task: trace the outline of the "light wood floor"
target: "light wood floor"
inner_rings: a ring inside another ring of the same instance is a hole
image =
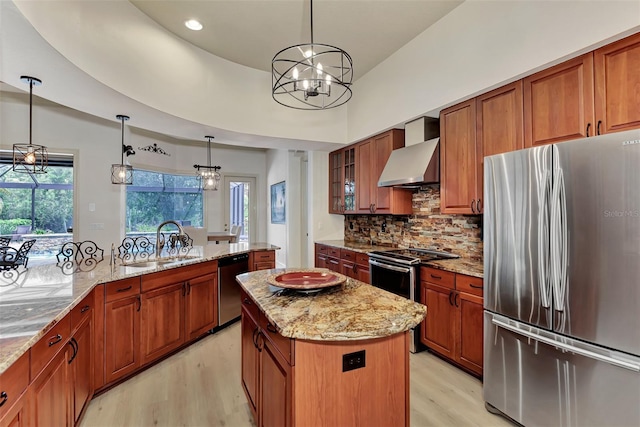
[[[166,360],[92,400],[83,418],[81,426],[220,426],[231,427],[254,426],[240,382],[240,322],[204,339]],[[503,418],[488,413],[484,408],[481,382],[427,352],[411,355],[411,426],[513,426]]]

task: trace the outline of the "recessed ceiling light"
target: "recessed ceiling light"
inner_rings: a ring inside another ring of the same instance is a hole
[[[190,19],[190,20],[185,21],[185,26],[190,29],[196,31],[198,31],[202,29],[203,27],[203,25],[198,21],[194,19]]]

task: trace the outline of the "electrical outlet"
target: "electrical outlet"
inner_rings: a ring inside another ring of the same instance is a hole
[[[342,371],[345,372],[365,367],[365,350],[356,352],[343,355],[343,367]]]

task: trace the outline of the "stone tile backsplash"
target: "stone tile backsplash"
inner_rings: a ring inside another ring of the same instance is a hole
[[[344,226],[345,240],[377,245],[400,247],[413,247],[446,251],[462,256],[481,260],[483,248],[481,238],[481,229],[482,215],[449,215],[440,213],[440,184],[425,186],[413,193],[413,214],[409,216],[375,215],[345,215],[345,222]]]

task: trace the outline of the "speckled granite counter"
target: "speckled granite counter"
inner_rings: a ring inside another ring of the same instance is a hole
[[[426,307],[422,305],[371,286],[357,280],[349,278],[340,287],[332,288],[313,294],[290,293],[282,296],[274,292],[280,288],[271,287],[267,281],[268,275],[283,273],[286,269],[274,269],[241,274],[237,278],[239,283],[256,302],[260,309],[276,327],[281,335],[290,338],[327,341],[358,340],[384,337],[409,330],[421,322],[426,313]]]
[[[483,278],[483,261],[474,259],[462,257],[456,259],[452,259],[435,261],[431,261],[425,264],[425,265],[453,272],[467,275],[475,277]],[[383,251],[397,249],[392,247],[384,246],[370,245],[361,243],[342,240],[327,240],[325,241],[316,241],[315,243],[341,248],[349,249],[357,252],[366,253],[373,251]]]
[[[470,276],[481,278],[483,278],[483,261],[478,260],[460,257],[462,258],[432,261],[427,262],[426,265],[432,267]]]
[[[25,269],[21,267],[16,272],[12,271],[0,272],[0,374],[24,353],[55,324],[74,308],[96,285],[126,278],[222,258],[226,256],[262,250],[276,250],[280,248],[266,243],[238,243],[234,244],[197,246],[187,253],[188,258],[174,263],[148,267],[133,267],[124,265],[118,260],[114,267],[109,265],[109,258],[106,253],[105,259],[94,265],[90,271],[81,271],[70,273],[54,264],[32,267]]]

